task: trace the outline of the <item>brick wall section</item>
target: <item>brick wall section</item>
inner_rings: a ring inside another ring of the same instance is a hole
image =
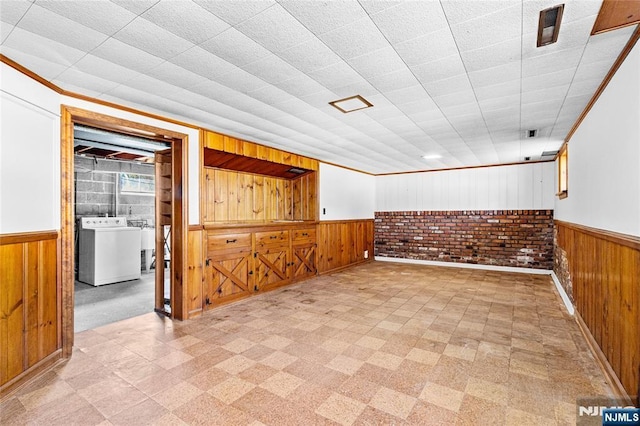
[[[553,210],[491,210],[487,211],[421,211],[375,212],[375,256],[435,261],[544,269],[553,270],[554,231]]]

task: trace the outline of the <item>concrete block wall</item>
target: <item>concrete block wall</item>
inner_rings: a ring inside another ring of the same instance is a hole
[[[91,216],[103,216],[107,214],[111,216],[123,216],[130,220],[145,220],[148,225],[153,226],[155,218],[155,197],[151,195],[142,195],[127,193],[120,193],[117,189],[119,173],[134,173],[154,176],[154,164],[141,164],[130,162],[102,159],[95,160],[89,157],[75,156],[75,209],[76,217]]]
[[[477,210],[473,211],[419,211],[375,212],[375,255],[385,257],[529,268],[544,269],[553,269],[554,234],[553,210]]]

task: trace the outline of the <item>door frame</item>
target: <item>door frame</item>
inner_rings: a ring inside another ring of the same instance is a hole
[[[188,193],[187,185],[188,161],[188,136],[182,133],[94,112],[71,106],[61,105],[61,144],[60,149],[61,163],[60,167],[61,183],[61,247],[59,263],[60,277],[58,288],[62,303],[60,317],[62,344],[62,356],[67,358],[71,357],[74,340],[74,227],[74,124],[81,124],[136,136],[157,138],[171,144],[175,175],[172,181],[173,212],[172,225],[172,262],[171,291],[172,303],[171,318],[186,319],[186,287],[183,283],[187,276],[187,263],[188,201],[186,197]]]

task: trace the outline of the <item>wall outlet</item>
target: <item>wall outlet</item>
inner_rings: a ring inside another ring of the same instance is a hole
[[[364,257],[366,260],[369,256],[369,254],[368,250],[365,250],[364,253]]]

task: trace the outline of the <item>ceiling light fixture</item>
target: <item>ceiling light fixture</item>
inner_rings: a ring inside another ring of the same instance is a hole
[[[368,101],[363,97],[359,95],[355,95],[350,97],[330,102],[328,103],[343,113],[348,113],[363,109],[365,109],[373,106],[373,104]]]
[[[556,42],[557,40],[564,7],[564,3],[541,11],[539,17],[539,21],[537,43],[537,47],[545,46]]]
[[[426,160],[433,160],[442,158],[442,156],[438,154],[427,154],[422,156],[422,158]]]

